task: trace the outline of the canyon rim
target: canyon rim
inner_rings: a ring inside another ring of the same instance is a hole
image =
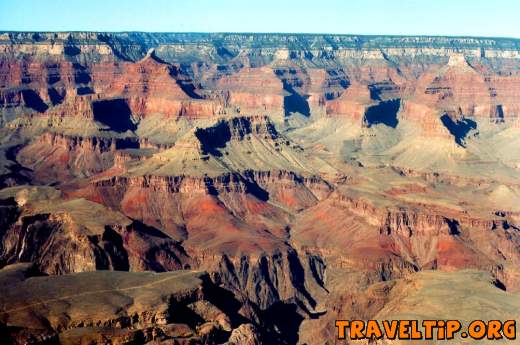
[[[287,34],[94,32],[1,32],[0,37],[0,340],[1,344],[362,344],[336,339],[336,319],[450,319],[469,320],[520,319],[520,40],[501,38]],[[400,343],[383,339],[365,344]]]

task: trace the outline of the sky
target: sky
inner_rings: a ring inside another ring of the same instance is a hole
[[[136,31],[159,32],[260,32],[398,35],[432,35],[506,37],[520,38],[520,26],[517,19],[520,14],[520,0],[298,0],[106,0],[0,0],[0,31]]]

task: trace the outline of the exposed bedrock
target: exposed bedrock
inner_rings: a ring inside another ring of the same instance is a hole
[[[520,259],[517,249],[520,242],[515,216],[511,217],[503,216],[499,213],[485,217],[473,217],[463,212],[440,213],[432,209],[377,209],[363,201],[349,198],[340,197],[341,203],[346,203],[347,210],[357,217],[361,217],[373,227],[373,231],[380,234],[378,241],[380,248],[412,265],[414,270],[437,269],[450,271],[465,268],[473,268],[488,271],[495,277],[503,282],[512,290],[518,290],[520,281],[513,267]]]
[[[0,287],[0,343],[26,344],[129,343],[178,344],[309,344],[335,344],[334,320],[386,318],[417,306],[410,318],[471,319],[518,317],[513,311],[520,289],[520,139],[520,42],[513,39],[430,37],[389,37],[336,35],[153,33],[8,33],[0,33]]]
[[[121,138],[89,136],[89,137],[63,135],[58,133],[44,133],[25,146],[18,152],[16,159],[24,166],[32,170],[36,181],[45,183],[54,182],[63,182],[75,177],[87,177],[103,171],[113,167],[117,158],[116,150],[121,150],[140,147],[140,140],[134,137]]]
[[[0,263],[4,265],[19,262],[32,262],[42,272],[50,274],[64,274],[68,273],[111,269],[112,270],[141,271],[145,270],[166,271],[189,267],[189,260],[181,245],[158,230],[136,221],[127,221],[128,225],[97,225],[93,229],[87,218],[100,211],[99,206],[80,200],[62,204],[63,209],[49,210],[55,212],[46,212],[24,215],[13,199],[5,199],[1,209],[4,214],[19,215],[17,219],[6,218],[2,227],[2,251],[0,257]],[[84,210],[85,214],[77,215],[84,208],[91,208]]]
[[[3,192],[13,196],[2,199],[2,223],[0,264],[10,271],[10,265],[18,263],[32,263],[37,271],[52,275],[63,275],[63,281],[68,280],[68,273],[99,271],[151,271],[160,272],[194,268],[207,270],[210,274],[204,294],[217,308],[203,301],[183,307],[175,305],[169,308],[180,308],[178,318],[174,315],[151,316],[144,305],[143,315],[114,316],[111,320],[111,312],[100,312],[106,319],[97,321],[91,313],[88,320],[70,318],[67,324],[45,325],[45,330],[18,333],[15,329],[16,322],[25,322],[16,309],[7,324],[9,332],[18,341],[24,337],[52,337],[57,331],[62,337],[75,336],[83,332],[92,336],[101,331],[89,327],[124,329],[128,327],[140,329],[146,325],[164,330],[163,326],[172,323],[188,323],[192,329],[194,324],[217,322],[217,327],[211,334],[219,339],[226,339],[234,326],[249,320],[262,330],[246,336],[256,339],[262,338],[277,342],[291,342],[297,338],[298,325],[306,315],[311,315],[316,303],[306,285],[310,278],[323,276],[318,271],[323,269],[313,264],[314,274],[310,271],[306,257],[300,258],[297,252],[288,245],[281,244],[280,248],[240,254],[223,254],[217,249],[200,250],[185,241],[181,244],[159,230],[82,199],[62,201],[52,189],[34,189],[14,188]],[[187,309],[191,309],[198,315],[207,315],[200,318],[183,320],[191,314]],[[218,309],[220,307],[232,314],[231,319]],[[160,331],[154,331],[152,337],[166,335]],[[59,280],[50,280],[49,284],[59,284]],[[294,321],[288,325],[285,318],[290,318]],[[35,326],[19,326],[40,329]],[[98,279],[94,274],[91,279]],[[151,334],[145,332],[146,338]]]
[[[205,47],[199,51],[177,41],[174,34],[157,34],[157,41],[135,34],[132,38],[109,34],[64,33],[69,39],[46,36],[36,44],[22,33],[8,33],[2,39],[0,106],[9,110],[10,116],[20,116],[27,111],[41,117],[59,113],[78,117],[91,110],[68,112],[64,103],[90,101],[98,110],[98,117],[103,117],[103,106],[124,98],[128,108],[109,109],[119,120],[104,118],[117,130],[132,129],[138,119],[156,114],[172,117],[202,118],[237,112],[268,113],[278,119],[297,113],[305,116],[330,114],[356,117],[377,102],[401,98],[411,104],[419,104],[432,113],[425,119],[405,111],[402,116],[421,124],[425,121],[438,121],[439,113],[460,111],[464,115],[494,121],[515,122],[520,108],[517,103],[519,79],[517,74],[507,72],[519,62],[516,42],[476,40],[470,43],[461,39],[445,40],[441,38],[415,38],[409,41],[401,38],[336,37],[334,49],[329,51],[330,39],[320,36],[294,38],[301,43],[289,48],[283,40],[258,36],[222,36],[227,45],[215,47],[211,37],[187,35],[181,39],[192,40]],[[273,47],[264,49],[241,40],[247,38],[259,44],[266,39]],[[123,48],[124,44],[133,41],[133,49]],[[311,42],[317,46],[310,50],[304,46]],[[129,112],[134,116],[132,122],[126,119]],[[222,55],[223,50],[234,53]]]
[[[9,293],[3,294],[1,300],[0,324],[2,331],[0,338],[3,342],[15,344],[36,343],[74,344],[83,343],[143,343],[208,344],[222,343],[259,345],[266,336],[237,312],[238,301],[223,292],[212,283],[206,273],[195,271],[180,271],[163,273],[100,271],[50,277],[42,276],[28,264],[18,264],[4,267],[0,272],[1,285],[9,288]],[[50,315],[49,308],[53,310]]]

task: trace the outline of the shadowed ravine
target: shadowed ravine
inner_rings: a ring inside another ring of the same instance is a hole
[[[448,319],[459,320],[519,320],[520,267],[519,98],[520,43],[517,39],[286,34],[166,33],[5,32],[0,35],[0,307],[0,344],[21,344],[294,345],[337,345],[336,320]]]

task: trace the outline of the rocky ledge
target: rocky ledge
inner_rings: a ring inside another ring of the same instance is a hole
[[[40,275],[29,264],[17,264],[5,267],[0,272],[0,285],[4,290],[0,299],[0,339],[3,343],[24,344],[31,343],[68,344],[103,343],[118,344],[143,343],[152,341],[156,344],[206,344],[231,340],[228,344],[258,344],[258,338],[251,324],[241,324],[235,313],[222,311],[219,306],[230,309],[224,295],[220,295],[205,272],[179,271],[163,273],[140,272],[136,273],[109,271],[88,272],[51,277]]]

